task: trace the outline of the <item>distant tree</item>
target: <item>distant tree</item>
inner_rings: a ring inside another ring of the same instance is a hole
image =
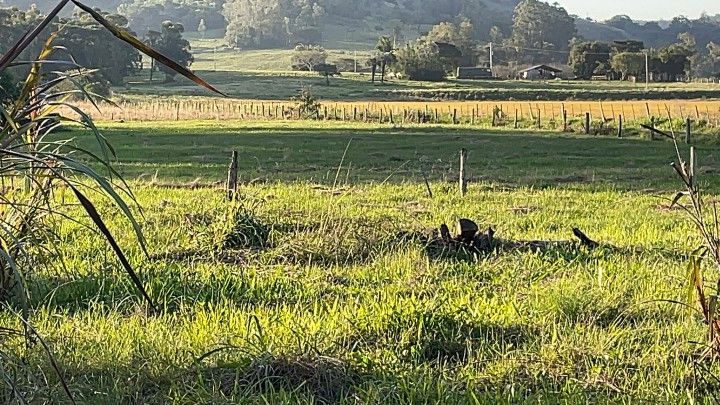
[[[303,86],[298,90],[298,94],[291,99],[298,104],[297,107],[300,115],[304,116],[306,118],[317,118],[319,112],[320,104],[317,99],[312,92],[310,87]]]
[[[26,11],[21,10],[17,8],[4,8],[0,7],[0,54],[11,47],[26,32],[32,27],[36,26],[41,16],[36,6]],[[28,48],[22,55],[22,59],[29,60],[36,57],[43,44],[47,38],[47,32]]]
[[[439,44],[431,41],[421,39],[396,51],[396,61],[393,65],[393,69],[398,73],[410,80],[417,80],[440,81],[445,79],[449,70],[451,70],[455,63],[452,59],[452,55],[445,55]]]
[[[306,39],[301,37],[311,31],[317,36],[321,32],[316,28],[320,27],[325,10],[320,0],[226,0],[223,9],[223,14],[228,23],[226,30],[226,40],[230,46],[241,49],[278,46],[286,46],[291,43],[293,38]],[[302,36],[296,33],[304,33]]]
[[[645,54],[641,53],[625,52],[623,53],[615,54],[612,58],[611,63],[611,67],[616,71],[621,73],[621,79],[626,81],[629,76],[639,76],[643,74],[645,70]]]
[[[563,51],[567,50],[571,39],[576,36],[577,30],[575,26],[574,18],[569,15],[566,10],[555,3],[551,5],[538,0],[523,0],[517,6],[514,11],[512,41],[516,47],[520,48],[526,62],[537,62],[557,60],[562,54],[553,52],[543,52],[550,50],[556,50]]]
[[[202,34],[203,40],[205,37],[205,36],[207,29],[206,23],[204,18],[201,18],[198,26],[197,31]]]
[[[6,70],[0,72],[0,106],[5,106],[12,100],[16,99],[20,91],[19,87],[19,83],[15,80],[11,73]]]
[[[655,69],[663,76],[662,79],[666,81],[676,81],[683,77],[689,77],[691,73],[691,58],[697,54],[694,38],[688,35],[680,35],[679,42],[665,47],[658,50],[659,64],[657,61]]]
[[[372,56],[367,60],[366,64],[370,67],[371,71],[371,83],[375,84],[375,80],[377,72],[377,68],[380,62],[377,56]]]
[[[124,0],[117,8],[119,14],[126,16],[129,22],[129,27],[137,31],[145,30],[149,27],[157,27],[169,20],[181,24],[186,27],[198,27],[202,20],[207,30],[224,28],[226,24],[225,20],[221,13],[223,1],[207,0]]]
[[[380,66],[381,70],[381,83],[385,84],[384,83],[387,66],[392,64],[395,60],[394,51],[394,41],[389,37],[385,36],[381,36],[378,41],[376,48],[379,53],[377,60]]]
[[[79,65],[91,68],[98,69],[101,77],[97,77],[99,82],[106,80],[115,85],[123,85],[124,78],[135,72],[140,67],[141,59],[139,52],[134,48],[116,39],[111,33],[96,24],[93,18],[84,12],[77,12],[68,19],[61,19],[60,23],[64,26],[59,32],[56,45],[65,49]],[[96,10],[117,26],[127,28],[128,21],[125,17],[118,14],[113,14]]]
[[[424,38],[429,41],[452,44],[461,51],[462,55],[460,63],[466,65],[476,65],[478,43],[473,39],[474,31],[472,22],[467,19],[463,19],[459,25],[447,22],[442,22],[434,26]]]
[[[707,46],[707,62],[706,75],[714,77],[720,77],[720,45],[713,42],[710,42]]]
[[[325,65],[328,55],[324,48],[314,45],[303,45],[301,44],[296,46],[291,59],[293,70],[308,71],[317,71],[317,67],[321,65]]]
[[[607,72],[607,67],[610,62],[610,48],[609,44],[600,42],[575,42],[571,47],[568,64],[572,69],[574,74],[579,78],[584,79],[588,79],[600,72]]]
[[[186,67],[190,66],[194,61],[189,41],[183,38],[184,28],[182,24],[175,23],[171,21],[166,21],[162,23],[161,31],[149,31],[146,37],[146,42],[151,45],[155,46],[157,50],[170,58],[179,64]],[[150,70],[157,68],[164,73],[166,82],[172,82],[177,73],[164,65],[153,64]]]
[[[330,77],[335,76],[339,76],[340,74],[339,69],[338,71],[338,66],[334,64],[322,63],[323,64],[316,65],[313,69],[326,79],[326,86],[330,86]]]

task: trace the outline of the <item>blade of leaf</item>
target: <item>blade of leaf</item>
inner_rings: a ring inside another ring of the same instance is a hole
[[[77,0],[71,0],[75,5],[92,16],[95,20],[106,28],[116,37],[129,44],[139,51],[151,57],[192,81],[201,86],[206,88],[211,91],[226,97],[228,96],[217,89],[196,75],[191,71],[172,60],[141,41],[124,29],[117,26],[106,19],[96,11]]]
[[[157,311],[157,308],[147,293],[142,283],[121,249],[94,206],[91,201],[74,186],[70,184],[69,186],[85,210],[107,240],[111,246],[119,260],[133,282],[153,311]]]
[[[61,0],[58,4],[34,29],[30,30],[0,58],[0,71],[4,71],[8,64],[16,59],[45,28],[46,26],[50,24],[70,0]]]

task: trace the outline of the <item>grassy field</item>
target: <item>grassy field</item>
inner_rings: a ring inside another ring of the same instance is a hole
[[[131,229],[105,205],[101,208],[163,312],[149,317],[132,287],[98,236],[71,222],[61,224],[56,238],[63,250],[63,267],[32,279],[33,324],[45,338],[72,393],[83,403],[623,403],[711,403],[718,384],[700,377],[707,364],[696,361],[706,331],[701,321],[686,309],[660,300],[684,300],[687,255],[700,243],[680,211],[666,206],[676,184],[668,164],[674,155],[669,142],[477,131],[447,127],[394,129],[378,125],[257,122],[194,122],[101,125],[118,150],[118,168],[133,180],[151,255],[146,259],[131,236]],[[473,218],[483,227],[494,226],[498,237],[509,241],[542,240],[559,242],[547,251],[512,250],[476,257],[433,254],[420,240],[403,236],[464,218]],[[61,388],[41,347],[25,348],[20,337],[9,347],[45,376],[49,388],[40,388],[32,402],[63,399]],[[242,207],[224,202],[221,188],[194,188],[190,180],[221,181],[232,149],[240,151]],[[700,145],[700,172],[710,191],[717,194],[718,147]],[[469,149],[470,191],[464,199],[457,192],[456,154],[461,146]],[[592,252],[572,243],[571,227],[579,227],[604,246]],[[93,148],[93,137],[76,132],[78,146]],[[46,386],[42,382],[19,378],[19,389]],[[0,325],[19,327],[11,316],[3,313]],[[433,198],[428,197],[421,171],[429,175]]]
[[[564,80],[541,81],[493,80],[462,80],[452,79],[442,82],[422,82],[388,78],[384,85],[371,83],[369,73],[344,72],[341,76],[331,79],[331,85],[326,87],[324,78],[312,73],[291,71],[292,50],[263,50],[253,51],[217,50],[212,49],[195,52],[197,62],[191,67],[203,77],[233,98],[247,98],[267,100],[286,100],[295,94],[301,85],[312,86],[317,95],[324,99],[340,101],[359,100],[387,101],[398,100],[518,100],[540,101],[591,100],[698,99],[716,99],[720,84],[706,83],[652,83],[646,87],[644,83]],[[187,80],[178,77],[175,83],[166,83],[156,77],[155,82],[149,83],[148,71],[128,79],[128,86],[115,89],[119,96],[139,96],[164,97],[170,95],[195,96],[208,94]],[[363,69],[369,53],[343,50],[329,50],[328,54],[330,63],[335,63],[342,59],[358,59],[358,69]]]
[[[458,150],[465,147],[470,153],[470,173],[476,181],[512,186],[552,187],[557,185],[611,187],[640,190],[649,188],[672,189],[675,185],[674,173],[665,165],[672,160],[674,151],[669,142],[636,138],[622,139],[552,133],[531,133],[476,130],[463,126],[410,126],[406,128],[394,128],[388,125],[313,121],[260,121],[254,122],[180,121],[180,122],[104,124],[104,134],[114,146],[119,157],[114,166],[127,178],[158,179],[164,182],[188,182],[197,180],[204,185],[224,180],[231,150],[239,151],[241,172],[244,181],[307,181],[332,185],[342,160],[341,180],[354,184],[361,182],[422,182],[423,171],[432,181],[455,181]],[[720,147],[708,143],[700,145],[702,170],[709,174],[719,171]],[[77,134],[81,147],[97,151],[93,135]],[[708,176],[707,181],[715,184],[713,177]]]

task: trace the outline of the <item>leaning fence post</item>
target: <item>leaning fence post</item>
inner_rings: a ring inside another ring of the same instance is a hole
[[[465,196],[467,192],[467,183],[465,169],[466,168],[467,150],[464,148],[460,150],[460,162],[459,179],[459,183],[461,196]]]
[[[231,161],[228,172],[227,189],[227,198],[230,202],[237,198],[238,169],[238,151],[232,151]]]
[[[686,134],[685,140],[686,144],[690,144],[692,141],[692,132],[691,134],[692,126],[692,122],[690,118],[687,118],[686,121]]]

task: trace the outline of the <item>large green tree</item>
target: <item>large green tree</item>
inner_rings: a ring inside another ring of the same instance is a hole
[[[173,21],[166,21],[162,23],[161,31],[149,31],[146,37],[146,42],[162,53],[182,66],[187,67],[191,65],[194,61],[189,42],[183,38],[184,28],[182,24],[171,22]],[[177,73],[167,66],[154,64],[151,69],[159,68],[160,71],[164,73],[167,81],[173,81]]]
[[[520,54],[524,62],[543,62],[559,60],[564,57],[564,53],[552,51],[566,51],[572,38],[576,36],[577,30],[575,26],[574,18],[569,15],[565,9],[556,4],[552,5],[536,0],[524,0],[517,5],[514,12],[513,23],[512,43],[520,50]]]
[[[77,63],[82,66],[98,69],[104,79],[115,85],[122,85],[124,79],[139,68],[141,60],[139,52],[131,46],[118,40],[109,32],[95,23],[94,19],[84,12],[75,13],[70,19],[60,21],[62,29],[57,40],[57,45],[64,47]],[[97,10],[105,18],[119,27],[127,27],[128,20],[123,16]]]
[[[572,68],[573,72],[578,78],[585,79],[589,79],[596,75],[606,75],[610,62],[610,48],[609,44],[595,41],[593,42],[574,42],[571,48],[569,58],[568,65]]]
[[[452,44],[462,52],[461,64],[473,66],[477,63],[478,49],[478,44],[474,37],[474,28],[472,22],[467,19],[464,19],[458,24],[450,22],[443,22],[434,26],[424,38],[430,41],[439,42]]]
[[[625,80],[630,76],[639,76],[645,73],[645,54],[636,52],[624,52],[613,55],[611,62],[611,67],[616,71],[621,73],[621,79]]]
[[[321,18],[326,12],[320,0],[226,0],[223,9],[223,14],[228,23],[226,31],[226,40],[229,45],[240,49],[288,46],[295,42],[302,42],[311,38],[313,42],[318,42],[317,36],[321,34],[317,28],[321,23]]]

